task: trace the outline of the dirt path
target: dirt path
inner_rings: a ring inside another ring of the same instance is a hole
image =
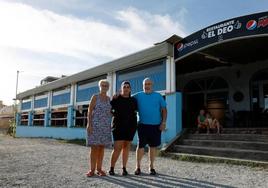
[[[151,176],[147,174],[147,165],[148,160],[147,155],[143,160],[143,166],[142,170],[144,173],[140,176],[133,175],[135,164],[135,153],[131,152],[128,166],[129,176],[123,178],[121,175],[120,163],[117,163],[116,172],[117,176],[97,177],[88,178],[84,175],[88,168],[87,164],[88,158],[88,148],[78,145],[62,143],[56,140],[50,139],[39,139],[13,138],[0,134],[0,186],[3,187],[92,187],[182,187],[190,188],[197,187],[204,187],[208,188],[215,187],[268,187],[268,171],[266,170],[240,166],[221,164],[192,163],[173,160],[166,158],[157,158],[156,165],[159,174],[156,176]],[[107,171],[109,167],[109,161],[111,150],[107,149],[105,153],[104,167]]]

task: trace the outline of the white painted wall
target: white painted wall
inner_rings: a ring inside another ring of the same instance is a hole
[[[231,67],[224,67],[216,68],[212,70],[207,70],[205,71],[192,73],[184,75],[176,75],[176,88],[177,90],[181,90],[190,80],[203,78],[213,76],[218,76],[223,78],[228,83],[229,87],[229,100],[230,106],[229,104],[230,110],[240,111],[238,110],[250,110],[250,80],[254,74],[262,70],[267,69],[268,69],[268,60],[265,61],[257,62],[255,62],[250,64],[240,65],[234,65]],[[233,94],[237,91],[241,91],[244,95],[244,99],[243,101],[238,103],[233,100]],[[240,71],[240,77],[237,77],[237,71]]]

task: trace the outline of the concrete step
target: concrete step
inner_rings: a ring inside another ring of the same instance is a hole
[[[184,145],[175,145],[174,148],[174,152],[182,153],[186,153],[202,155],[216,156],[234,158],[243,159],[247,159],[263,161],[268,161],[268,151],[251,150],[239,149],[229,148],[209,147],[194,146]]]
[[[190,139],[199,140],[225,140],[242,141],[247,141],[264,142],[268,142],[268,135],[256,134],[189,134],[186,138]]]
[[[268,128],[250,128],[244,127],[246,128],[223,128],[222,133],[225,134],[257,134],[268,135]]]
[[[179,153],[170,152],[166,153],[161,153],[162,156],[170,157],[170,158],[184,161],[188,161],[193,162],[193,161],[200,162],[206,162],[221,163],[225,163],[237,165],[243,165],[255,167],[260,167],[267,168],[268,170],[268,162],[263,161],[259,161],[246,159],[241,159],[226,157],[213,156],[205,155],[200,155],[185,153]]]
[[[179,144],[194,146],[210,147],[227,148],[247,149],[252,150],[268,151],[268,142],[243,141],[239,141],[221,140],[201,140],[189,139],[185,139]]]

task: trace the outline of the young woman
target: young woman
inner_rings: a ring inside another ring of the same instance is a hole
[[[218,134],[220,134],[221,128],[222,128],[219,122],[216,118],[212,116],[210,112],[207,112],[206,115],[206,120],[208,125],[209,131],[216,132]]]
[[[116,161],[117,161],[119,156],[122,150],[122,175],[127,175],[128,173],[126,169],[131,142],[135,134],[137,126],[137,119],[136,115],[137,107],[137,103],[135,98],[131,97],[131,87],[129,82],[126,81],[121,84],[121,92],[119,96],[115,98],[111,101],[113,117],[113,128],[114,148],[111,155],[111,165],[109,173],[111,175],[115,175],[114,169]]]
[[[87,145],[91,147],[89,156],[90,160],[90,170],[86,174],[89,178],[95,174],[95,170],[97,170],[97,175],[101,176],[105,176],[106,174],[102,169],[102,163],[104,155],[104,150],[105,146],[111,146],[112,142],[111,133],[111,120],[112,116],[111,111],[110,98],[106,95],[109,88],[109,82],[106,80],[99,80],[99,86],[100,92],[92,97],[90,101],[88,111],[87,138]]]
[[[201,109],[197,118],[197,123],[198,133],[201,133],[205,131],[208,133],[209,133],[209,129],[208,124],[206,120],[205,111],[204,109]]]

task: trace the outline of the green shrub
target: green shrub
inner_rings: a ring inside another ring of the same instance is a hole
[[[7,131],[7,134],[12,136],[15,137],[16,133],[16,124],[15,119],[10,119],[9,122],[9,127]]]

